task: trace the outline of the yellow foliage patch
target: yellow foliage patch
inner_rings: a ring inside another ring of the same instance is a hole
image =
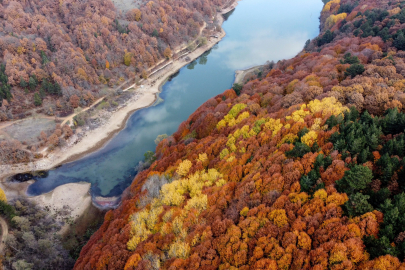
[[[342,20],[346,18],[347,17],[347,13],[340,13],[342,14],[335,15],[333,14],[328,17],[325,23],[325,24],[327,28],[331,28],[334,25],[340,20]]]
[[[311,130],[301,138],[301,140],[302,142],[310,147],[314,146],[313,145],[317,140],[318,135],[316,131]]]
[[[333,1],[328,1],[330,2],[326,3],[322,11],[323,12],[329,12],[331,8],[331,5],[334,4],[339,4],[340,2],[340,0],[331,0]]]
[[[303,248],[301,249],[311,250],[311,245],[312,241],[310,237],[304,232],[300,232],[298,236],[298,247]]]
[[[180,239],[184,242],[187,232],[183,227],[183,220],[187,215],[188,212],[193,211],[197,216],[208,207],[208,199],[206,194],[202,194],[203,187],[215,185],[220,186],[224,185],[226,182],[220,173],[214,169],[210,169],[207,171],[198,171],[187,178],[180,179],[167,184],[163,185],[161,189],[159,198],[153,200],[149,208],[145,208],[141,211],[134,214],[130,217],[131,231],[131,238],[127,243],[128,250],[134,251],[139,243],[145,240],[151,234],[159,231],[164,235],[173,232]],[[159,215],[163,212],[163,205],[170,206],[178,206],[186,200],[186,193],[190,196],[180,216],[176,216],[173,221],[169,223],[172,219],[174,213],[172,209],[166,212],[163,216],[164,225],[159,225],[158,220]],[[170,256],[180,258],[186,258],[183,256],[188,256],[190,247],[187,243],[182,243],[177,241],[170,246]],[[191,168],[187,165],[187,171]]]
[[[308,194],[304,192],[300,192],[302,193],[290,193],[288,196],[291,202],[295,203],[299,201],[303,204],[304,203],[307,201],[308,201]]]
[[[346,249],[347,251],[347,249],[343,243],[339,243],[335,245],[331,252],[329,259],[330,264],[334,264],[342,262],[346,260],[347,260]]]
[[[364,88],[359,84],[355,84],[349,87],[339,86],[334,86],[331,90],[331,91],[335,91],[346,95],[350,93],[356,92],[362,94],[364,93]]]
[[[181,241],[176,241],[170,245],[169,253],[169,257],[174,258],[179,258],[186,259],[189,255],[190,251],[190,247],[189,244]]]
[[[221,151],[220,156],[221,161],[223,159],[228,155],[229,155],[229,150],[226,148],[225,148]]]
[[[328,114],[331,114],[337,116],[348,110],[348,108],[344,106],[339,102],[337,100],[335,97],[328,97],[321,100],[322,101],[316,100],[310,101],[307,106],[307,107],[311,112],[313,114],[322,111],[322,115],[324,116]]]
[[[279,227],[283,227],[284,225],[288,224],[288,219],[286,215],[286,213],[284,209],[277,209],[270,212],[269,217],[270,221],[271,219],[275,225]]]
[[[321,124],[322,120],[321,118],[317,118],[314,120],[314,124],[311,126],[311,130],[320,130],[321,128]]]
[[[353,223],[351,224],[349,224],[348,227],[349,232],[353,232],[356,237],[361,237],[361,231],[358,225],[357,225]]]
[[[7,202],[7,199],[4,191],[2,191],[4,190],[0,188],[0,200],[4,202]]]
[[[179,166],[176,172],[181,176],[183,176],[187,175],[188,172],[192,165],[191,161],[190,161],[186,159],[187,160],[182,161]]]
[[[272,135],[274,136],[280,131],[283,126],[280,119],[274,120],[276,119],[271,118],[265,123],[264,128],[265,130],[269,130],[272,131]]]
[[[333,203],[339,206],[344,204],[348,199],[347,195],[345,193],[341,194],[337,193],[335,193],[331,195],[326,199],[326,204]]]
[[[318,190],[314,193],[314,197],[317,198],[322,199],[324,202],[327,198],[327,193],[324,189],[320,189]]]
[[[127,248],[132,251],[136,249],[137,245],[142,241],[146,240],[147,237],[151,234],[153,229],[157,222],[157,218],[159,214],[163,211],[163,207],[159,207],[149,210],[145,209],[132,215],[130,223],[131,225],[131,235],[132,237],[127,244]]]
[[[248,211],[249,213],[249,208],[248,207],[244,207],[240,212],[240,215],[243,216],[247,216]]]
[[[199,154],[199,158],[198,156],[197,160],[203,162],[201,163],[205,165],[208,161],[208,157],[206,153],[201,153],[203,154]]]
[[[218,122],[217,127],[217,129],[224,127],[229,123],[229,126],[233,126],[235,125],[237,120],[235,119],[236,117],[240,112],[242,110],[247,107],[247,105],[243,103],[239,103],[239,104],[234,105],[228,113],[222,120]],[[246,118],[250,115],[245,116],[247,115],[245,113],[244,115],[240,120],[238,121],[242,121],[244,118],[243,117],[247,117]]]
[[[287,135],[283,137],[277,145],[277,147],[279,147],[283,144],[287,142],[291,144],[295,142],[298,138],[298,136],[294,134],[288,133]]]
[[[290,120],[291,119],[295,121],[293,122],[301,122],[303,123],[306,116],[311,114],[310,111],[306,110],[306,106],[305,104],[300,107],[300,110],[294,111],[291,116],[287,116],[286,119],[286,120]]]

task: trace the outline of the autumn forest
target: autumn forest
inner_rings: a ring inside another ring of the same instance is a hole
[[[99,91],[101,85],[116,86],[129,79],[146,78],[151,68],[161,60],[172,57],[172,53],[181,45],[186,44],[198,36],[203,25],[207,24],[208,29],[215,27],[213,20],[218,8],[226,3],[222,0],[150,1],[135,3],[136,7],[126,11],[118,10],[111,1],[62,1],[57,3],[52,1],[11,1],[5,0],[0,3],[0,48],[2,52],[0,56],[0,121],[22,118],[31,115],[33,108],[38,107],[41,112],[50,115],[66,115],[79,106],[84,107],[92,103],[98,97],[102,95]]]
[[[405,269],[405,2],[398,0],[323,0],[324,6],[320,16],[320,35],[303,45],[303,50],[291,59],[267,63],[257,72],[248,74],[241,83],[208,100],[184,121],[171,136],[159,138],[155,153],[149,153],[149,162],[125,191],[120,206],[106,213],[102,224],[81,250],[74,267],[78,270],[103,269],[145,270],[150,269],[240,269],[371,269]],[[204,24],[215,24],[211,21],[218,8],[227,3],[220,0],[150,1],[126,12],[116,10],[111,1],[18,2],[3,0],[0,6],[0,46],[3,52],[0,71],[0,95],[3,101],[0,116],[6,120],[31,108],[48,102],[55,111],[66,112],[75,106],[90,104],[98,95],[96,85],[106,84],[112,86],[131,77],[146,78],[150,68],[163,59],[171,57],[175,48],[195,38]],[[59,126],[60,136],[71,136],[72,130]],[[33,103],[17,103],[28,96]]]
[[[38,126],[39,132],[34,138],[21,138],[8,134],[0,140],[0,164],[9,164],[26,162],[42,158],[42,154],[37,150],[46,148],[51,151],[56,148],[65,146],[72,133],[70,127],[76,128],[90,123],[88,117],[82,114],[61,125],[62,119],[92,105],[100,105],[95,101],[112,96],[127,100],[129,96],[122,95],[123,85],[130,85],[144,80],[161,65],[182,53],[195,49],[196,43],[202,45],[211,32],[220,29],[216,16],[219,10],[234,1],[214,0],[161,1],[136,1],[124,10],[118,9],[110,0],[102,1],[63,1],[59,3],[52,1],[0,1],[0,123],[39,116],[45,119],[57,119],[57,123],[51,128]],[[108,107],[117,108],[119,102],[107,100],[96,109]]]
[[[320,16],[321,30],[319,37],[306,43],[303,51],[293,58],[266,65],[259,73],[248,76],[242,83],[207,101],[179,126],[178,131],[158,144],[155,155],[156,159],[147,170],[140,172],[126,192],[120,207],[107,213],[103,224],[82,250],[74,269],[405,269],[405,192],[404,134],[405,76],[405,5],[399,1],[365,1],[327,0]]]

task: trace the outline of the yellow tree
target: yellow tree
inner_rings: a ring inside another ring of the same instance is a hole
[[[167,59],[171,58],[172,54],[172,52],[169,46],[167,46],[166,49],[165,48],[163,55],[164,53],[164,55]]]
[[[0,200],[4,202],[7,202],[7,199],[5,194],[3,190],[0,188]]]
[[[128,52],[125,52],[124,59],[124,64],[127,66],[129,66],[131,62],[132,54]]]
[[[141,12],[139,9],[135,9],[134,13],[135,11],[135,20],[137,21],[141,20],[142,13]]]

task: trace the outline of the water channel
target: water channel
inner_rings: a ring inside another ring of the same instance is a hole
[[[242,0],[235,10],[227,14],[223,27],[227,34],[225,38],[195,61],[183,68],[163,86],[158,101],[152,106],[135,112],[128,120],[125,128],[120,132],[101,149],[79,160],[65,164],[40,176],[35,177],[36,182],[29,186],[28,195],[37,195],[48,192],[60,185],[75,182],[86,181],[92,184],[91,191],[92,195],[105,197],[118,196],[129,186],[137,172],[135,168],[139,161],[143,160],[145,151],[154,151],[155,147],[154,139],[161,134],[171,134],[175,132],[181,122],[187,119],[189,115],[208,99],[221,93],[232,86],[235,70],[263,64],[268,60],[276,61],[293,57],[303,48],[306,40],[316,37],[319,32],[319,15],[323,5],[322,0]]]

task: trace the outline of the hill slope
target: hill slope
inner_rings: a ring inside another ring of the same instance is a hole
[[[405,183],[405,114],[401,112],[404,104],[405,40],[404,35],[405,9],[400,1],[357,1],[333,0],[326,4],[321,15],[321,33],[318,38],[306,44],[304,51],[292,59],[272,64],[247,81],[242,89],[235,87],[207,101],[181,125],[176,133],[160,142],[156,149],[156,160],[149,169],[139,173],[126,193],[120,208],[106,214],[104,223],[82,250],[74,269],[403,269],[405,252],[405,195],[403,191]]]
[[[0,3],[0,90],[0,121],[23,118],[35,112],[49,115],[64,116],[72,113],[74,108],[87,106],[106,94],[99,91],[106,85],[114,88],[129,79],[138,80],[142,77],[146,77],[151,68],[172,56],[172,50],[176,50],[197,38],[200,34],[201,28],[206,25],[205,32],[217,26],[211,21],[225,1],[221,0],[147,1],[132,1],[127,10],[117,10],[111,0],[96,1],[88,0],[84,1],[70,0],[57,2],[48,0],[42,1],[15,1],[5,0]],[[209,34],[204,32],[202,36]]]

